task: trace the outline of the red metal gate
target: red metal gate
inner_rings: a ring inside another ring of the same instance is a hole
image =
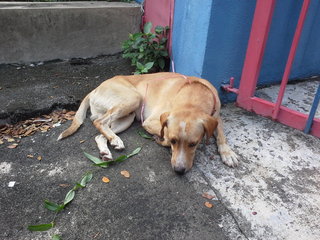
[[[233,79],[230,80],[230,85],[224,86],[225,90],[238,94],[237,101],[238,106],[266,117],[270,117],[274,120],[278,121],[284,124],[300,130],[305,130],[305,132],[309,132],[313,135],[320,137],[320,118],[314,118],[315,111],[319,103],[320,87],[319,87],[311,110],[309,115],[301,113],[281,105],[285,90],[296,51],[304,22],[310,2],[310,0],[304,0],[289,54],[287,62],[282,80],[278,97],[275,103],[267,101],[263,99],[254,96],[256,88],[267,40],[275,5],[276,0],[257,0],[248,46],[240,83],[239,89],[233,88]]]

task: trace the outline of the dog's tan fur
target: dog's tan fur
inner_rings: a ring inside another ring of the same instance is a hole
[[[222,121],[220,117],[220,103],[216,89],[207,81],[203,79],[194,77],[186,77],[180,74],[172,73],[158,73],[152,74],[126,76],[117,76],[104,82],[98,87],[87,95],[81,104],[76,114],[70,127],[61,134],[58,139],[59,140],[73,134],[80,126],[85,118],[87,109],[90,105],[92,115],[91,118],[95,127],[98,129],[101,134],[95,138],[103,160],[111,159],[112,157],[107,145],[108,142],[117,149],[123,149],[124,145],[122,141],[116,134],[126,129],[131,125],[135,118],[140,119],[142,105],[144,105],[143,117],[144,117],[143,127],[151,134],[157,136],[157,142],[164,146],[171,146],[172,152],[171,163],[174,170],[179,173],[183,173],[189,170],[192,166],[196,149],[202,138],[206,135],[207,140],[211,137],[216,129],[218,150],[224,163],[231,167],[235,167],[238,163],[237,157],[227,144],[223,130]]]

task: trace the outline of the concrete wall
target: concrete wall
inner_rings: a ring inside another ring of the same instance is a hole
[[[194,76],[201,76],[203,71],[204,57],[206,53],[209,23],[211,13],[210,10],[212,7],[212,0],[202,0],[200,5],[198,1],[190,0],[176,0],[174,10],[174,19],[172,37],[172,57],[174,61],[175,71],[184,74]]]
[[[219,89],[222,83],[227,82],[230,77],[235,77],[237,86],[240,79],[249,37],[256,1],[252,0],[203,0],[200,5],[191,0],[176,0],[173,33],[173,53],[176,71],[181,73],[199,76],[208,79]],[[282,76],[303,0],[279,0],[276,4],[274,15],[259,80],[260,85],[275,83],[280,81]],[[311,0],[308,14],[290,77],[292,79],[307,77],[320,74],[320,29],[318,24],[320,20],[320,1]],[[220,90],[220,94],[224,102],[236,99],[232,94],[226,94]]]
[[[35,62],[56,59],[67,59],[75,57],[87,58],[105,54],[113,54],[121,51],[121,42],[128,38],[128,33],[138,32],[141,19],[140,4],[132,3],[84,2],[58,3],[10,3],[0,3],[0,63]]]

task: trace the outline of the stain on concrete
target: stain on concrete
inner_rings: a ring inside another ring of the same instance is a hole
[[[1,162],[0,165],[0,173],[3,174],[9,174],[11,170],[12,166],[12,164],[8,162]]]

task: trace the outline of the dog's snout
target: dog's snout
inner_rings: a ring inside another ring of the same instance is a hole
[[[174,167],[174,170],[177,174],[182,175],[186,172],[186,168],[182,167]]]

